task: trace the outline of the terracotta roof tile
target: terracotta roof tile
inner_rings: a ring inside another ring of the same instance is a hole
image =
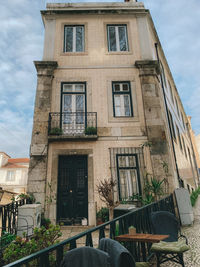
[[[7,162],[12,163],[29,163],[30,159],[28,158],[11,158],[7,160],[9,161]]]
[[[4,168],[28,168],[26,166],[14,164],[12,163],[8,163],[5,165],[1,167]]]

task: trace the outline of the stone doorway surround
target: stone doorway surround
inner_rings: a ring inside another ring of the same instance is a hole
[[[48,169],[47,185],[51,183],[51,193],[48,186],[46,186],[46,194],[47,200],[50,196],[53,196],[52,202],[48,205],[48,203],[45,208],[46,212],[45,213],[49,217],[52,222],[52,223],[56,223],[57,217],[57,201],[56,201],[58,181],[58,160],[60,155],[87,155],[88,159],[88,226],[92,226],[96,225],[96,206],[94,194],[94,179],[93,158],[93,150],[91,149],[72,149],[74,150],[66,149],[53,149],[52,154],[51,165]]]

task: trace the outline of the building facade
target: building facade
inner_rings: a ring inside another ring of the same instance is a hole
[[[0,152],[0,186],[4,191],[5,189],[5,195],[9,193],[12,197],[13,193],[15,193],[14,195],[20,194],[22,193],[26,193],[27,187],[28,173],[29,163],[29,159],[27,158],[12,158],[4,152]],[[8,199],[9,197],[5,198]]]
[[[148,172],[158,179],[165,177],[165,182],[168,193],[181,186],[193,188],[197,187],[198,179],[193,156],[191,150],[191,141],[187,128],[187,118],[156,32],[149,12],[141,2],[132,1],[121,3],[77,3],[47,4],[47,9],[41,12],[45,28],[44,52],[42,61],[35,61],[38,78],[30,156],[30,163],[28,183],[28,192],[33,193],[37,201],[41,202],[45,210],[46,215],[54,222],[61,222],[75,223],[82,218],[88,218],[88,225],[96,225],[96,210],[101,204],[96,189],[99,181],[110,177],[117,182],[114,195],[116,201],[126,200],[135,194],[142,195],[145,177]]]

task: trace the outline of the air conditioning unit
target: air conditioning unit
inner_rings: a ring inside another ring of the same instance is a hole
[[[41,213],[42,207],[41,209],[41,204],[28,204],[18,207],[17,226],[17,235],[22,237],[24,232],[25,232],[26,236],[31,236],[33,233],[33,229],[36,227],[40,227],[41,221]]]

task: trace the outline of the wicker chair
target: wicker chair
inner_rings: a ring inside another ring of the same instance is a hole
[[[159,267],[161,263],[163,263],[167,261],[170,261],[175,262],[180,264],[184,267],[183,253],[189,250],[188,242],[186,237],[182,235],[181,235],[179,222],[178,221],[174,214],[171,213],[166,211],[157,211],[159,212],[155,212],[151,213],[151,221],[153,229],[153,233],[156,234],[165,234],[170,236],[164,241],[161,241],[158,243],[153,244],[151,248],[151,252],[155,253],[157,258],[157,267]]]

